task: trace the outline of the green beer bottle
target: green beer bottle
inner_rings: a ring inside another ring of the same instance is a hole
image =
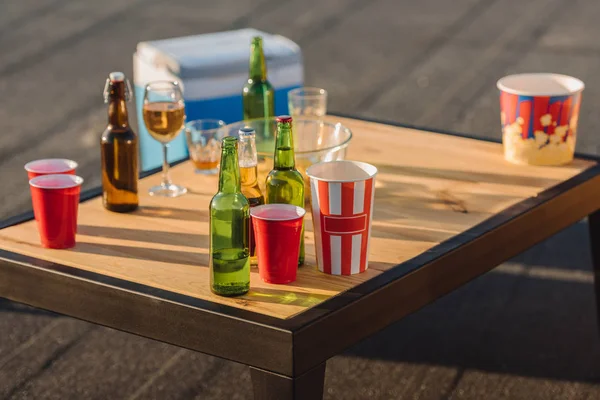
[[[248,234],[249,224],[249,205],[248,201],[241,191],[241,183],[238,162],[237,139],[233,137],[225,137],[222,142],[222,151],[220,165],[218,193],[210,201],[210,224],[209,261],[211,290],[218,295],[229,296],[241,295],[249,291],[250,281],[250,268]]]
[[[251,48],[251,52],[249,64],[249,77],[247,82],[244,86],[242,95],[243,101],[243,119],[269,118],[274,116],[274,91],[272,85],[268,82],[266,64],[263,49],[263,42],[261,36],[253,37]]]
[[[295,205],[300,207],[304,207],[304,181],[301,173],[296,170],[295,165],[295,159],[292,129],[292,118],[286,115],[277,117],[277,127],[274,157],[274,167],[267,176],[266,183],[266,200],[267,204],[278,203],[283,203]],[[304,247],[304,225],[302,230],[298,265],[303,265],[305,256]]]

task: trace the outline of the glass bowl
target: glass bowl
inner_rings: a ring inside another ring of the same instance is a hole
[[[306,184],[306,198],[309,194],[308,179],[305,172],[308,167],[317,162],[344,160],[345,152],[352,138],[352,132],[340,123],[333,123],[320,120],[298,118],[293,121],[292,127],[293,131],[296,162],[296,169],[303,174]],[[245,127],[253,127],[256,132],[256,143],[259,162],[258,166],[259,184],[263,190],[266,176],[273,167],[273,155],[275,146],[276,118],[256,119],[236,122],[222,127],[219,134],[220,138],[227,136],[238,136],[239,129]]]

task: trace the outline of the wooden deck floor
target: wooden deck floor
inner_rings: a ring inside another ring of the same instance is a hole
[[[600,126],[600,3],[595,0],[302,0],[171,0],[167,3],[154,0],[7,0],[0,3],[0,103],[0,168],[1,172],[0,218],[28,209],[29,193],[22,166],[28,160],[48,156],[62,156],[77,159],[87,187],[100,184],[98,138],[106,123],[101,94],[107,72],[119,69],[132,76],[131,54],[139,41],[251,26],[290,37],[303,47],[307,84],[329,89],[331,111],[500,138],[496,80],[509,72],[550,71],[575,75],[586,82],[580,119],[578,150],[598,154],[600,140],[595,130]],[[600,399],[600,346],[595,322],[586,223],[581,223],[330,361],[327,372],[325,399]],[[0,300],[0,399],[250,399],[250,376],[243,366]]]

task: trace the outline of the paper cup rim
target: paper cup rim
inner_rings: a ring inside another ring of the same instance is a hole
[[[502,91],[511,94],[534,97],[537,96],[546,96],[550,97],[557,96],[564,96],[573,95],[579,93],[585,89],[585,85],[582,80],[568,75],[552,73],[523,73],[504,76],[497,81],[497,88]],[[518,79],[543,80],[547,80],[549,79],[564,85],[564,90],[550,90],[546,91],[535,90],[519,89],[514,81],[520,80]]]
[[[53,174],[57,174],[62,173],[76,169],[78,166],[77,162],[69,159],[59,158],[49,158],[45,159],[34,160],[29,162],[25,164],[24,168],[27,172],[40,173],[47,173],[47,171],[43,171],[35,169],[35,164],[46,162],[64,162],[65,166],[64,169],[59,169],[52,172]]]
[[[365,162],[348,160],[338,160],[336,161],[329,161],[316,163],[312,165],[306,169],[306,175],[313,179],[320,181],[329,182],[338,182],[343,183],[358,182],[373,178],[377,175],[378,171],[377,167],[371,164]],[[349,164],[358,165],[365,168],[362,169],[370,175],[364,178],[348,179],[329,179],[316,176],[311,171],[316,169],[324,164],[335,164],[333,163],[342,164]]]
[[[30,186],[41,189],[50,190],[58,190],[70,188],[77,187],[82,185],[84,180],[80,177],[75,175],[57,174],[49,174],[47,175],[43,175],[32,178],[29,182]],[[58,186],[51,186],[44,185],[44,181],[51,179],[56,179],[64,181]]]
[[[304,208],[298,206],[287,204],[276,203],[272,204],[266,204],[253,207],[250,210],[250,214],[253,218],[266,221],[290,221],[302,218],[306,215],[306,211]],[[295,216],[276,218],[269,217],[269,218],[258,215],[256,213],[267,209],[285,209],[291,211],[296,211],[297,215]]]

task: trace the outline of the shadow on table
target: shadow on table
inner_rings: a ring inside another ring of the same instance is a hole
[[[177,245],[202,248],[208,248],[208,236],[200,234],[177,232],[154,231],[126,228],[120,228],[100,226],[82,225],[78,225],[78,235],[83,235],[123,240],[152,243],[156,244]]]
[[[465,227],[475,225],[490,216],[490,211],[499,211],[519,202],[522,197],[503,193],[482,193],[472,190],[477,182],[514,185],[532,187],[532,194],[536,188],[555,185],[558,181],[545,178],[486,173],[473,171],[444,170],[432,168],[419,168],[402,166],[378,165],[379,173],[377,180],[375,196],[374,224],[372,232],[373,237],[407,240],[421,242],[439,243],[463,231]],[[412,182],[405,177],[428,178],[440,180],[433,189],[424,183]],[[402,176],[406,182],[398,182],[393,176]],[[411,216],[410,225],[402,223]],[[421,218],[424,226],[417,224]],[[385,223],[394,221],[395,225],[389,225]],[[446,178],[448,182],[446,186],[443,182]],[[462,188],[463,183],[467,184]]]
[[[199,191],[188,187],[187,190],[187,194],[194,195],[209,196],[212,198],[213,195],[217,193],[218,189],[218,181],[216,181],[214,187],[206,188],[204,188],[208,190],[203,191]]]
[[[485,173],[474,171],[465,171],[385,165],[377,164],[379,172],[376,188],[376,200],[397,200],[398,212],[401,212],[403,206],[409,206],[429,209],[453,211],[460,214],[467,214],[471,212],[481,212],[481,210],[470,210],[469,203],[476,200],[476,204],[500,205],[517,200],[519,196],[495,193],[480,193],[467,191],[463,194],[466,198],[461,198],[461,192],[460,188],[461,182],[475,184],[481,182],[485,183],[502,184],[535,188],[550,187],[560,182],[558,180],[532,176],[521,176],[502,174]],[[440,184],[440,190],[433,190],[425,184],[410,182],[399,182],[383,177],[385,175],[422,178],[430,178],[438,180],[449,180],[447,188]]]
[[[420,310],[347,351],[345,354],[369,359],[458,368],[457,383],[464,372],[485,371],[494,373],[574,381],[600,383],[600,343],[596,319],[595,303],[586,223],[578,223],[499,268],[479,278],[435,303]]]
[[[204,209],[190,210],[169,207],[147,206],[142,206],[133,213],[137,215],[158,218],[172,219],[190,221],[202,221],[207,222],[209,219],[208,208]]]
[[[401,222],[395,225],[385,223],[390,220],[385,217],[390,214],[376,211],[372,226],[371,237],[377,238],[401,240],[406,241],[431,243],[432,246],[450,238],[458,233],[457,229],[454,231],[442,228],[437,229],[433,228],[426,228],[415,226],[402,225]]]
[[[76,246],[70,250],[74,252],[100,255],[105,256],[112,256],[136,259],[142,262],[146,261],[167,263],[168,264],[182,264],[200,267],[208,264],[208,255],[193,252],[159,249],[151,247],[137,247],[108,244],[96,244],[84,242],[78,242]]]
[[[398,166],[383,164],[377,164],[378,174],[385,174],[400,175],[419,178],[445,179],[453,181],[466,182],[480,182],[512,185],[532,187],[547,187],[558,183],[558,180],[543,177],[531,176],[513,175],[497,173],[481,172],[477,171],[477,165],[468,171],[422,167]]]

